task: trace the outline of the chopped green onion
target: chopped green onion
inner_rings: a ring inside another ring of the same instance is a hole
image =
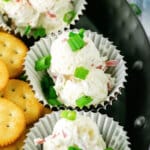
[[[35,38],[46,36],[46,32],[45,28],[41,27],[37,28],[32,30],[34,38],[37,39]]]
[[[2,0],[6,2],[11,1],[9,0]]]
[[[44,92],[49,91],[49,87],[54,85],[54,83],[51,77],[47,74],[43,76],[41,80],[41,87],[43,91]]]
[[[58,100],[57,99],[56,90],[55,92],[54,86],[53,88],[54,83],[51,77],[47,74],[46,75],[42,77],[41,82],[41,87],[45,97],[47,99],[48,103],[52,105],[53,106],[58,106],[62,105],[60,101]]]
[[[45,84],[45,86],[42,82],[41,87],[43,92],[47,100],[48,99],[53,99],[57,98],[57,95],[55,90],[53,86],[48,85],[48,83]]]
[[[48,75],[46,75],[42,77],[41,82],[41,87],[44,94],[47,100],[48,99],[53,99],[57,98],[57,95],[55,90],[53,86],[54,84],[53,79],[52,81],[52,77],[51,79]]]
[[[69,37],[72,37],[76,35],[76,33],[72,32],[70,32],[69,35]]]
[[[47,102],[53,106],[61,106],[62,104],[59,100],[55,99],[50,99],[46,100],[49,101]]]
[[[80,97],[80,98],[76,100],[76,105],[81,108],[89,104],[93,99],[89,96],[84,96]]]
[[[89,74],[89,70],[83,67],[78,67],[75,69],[74,76],[80,79],[85,80],[88,74]]]
[[[24,35],[28,35],[31,31],[31,26],[29,25],[27,26],[26,27],[24,33]]]
[[[76,118],[76,112],[74,111],[69,110],[65,110],[63,111],[62,111],[60,115],[61,117],[66,119],[69,120],[75,120]]]
[[[79,35],[83,40],[85,30],[84,29],[80,29],[79,32],[79,33],[70,32],[69,35],[69,37],[74,37],[72,36]]]
[[[69,145],[68,150],[83,150],[79,148],[80,147],[74,146],[70,146]]]
[[[68,12],[64,15],[63,20],[63,21],[67,23],[68,24],[72,23],[71,22],[74,18],[76,14],[77,13],[73,10]]]
[[[56,98],[57,98],[57,95],[55,90],[53,86],[49,86],[49,92],[48,90],[49,96],[49,98],[53,98],[51,99]]]
[[[35,62],[35,70],[37,71],[41,71],[49,68],[49,67],[51,63],[51,57],[52,56],[49,55],[45,56],[39,59]]]
[[[72,36],[68,39],[68,43],[72,50],[73,51],[77,51],[84,47],[85,43],[83,39],[77,34],[73,36]]]
[[[137,4],[133,3],[130,4],[130,5],[132,9],[136,14],[137,15],[141,15],[142,11]]]
[[[54,106],[60,106],[61,104],[57,99],[56,90],[55,92],[54,86],[53,88],[54,83],[52,79],[49,75],[46,74],[46,75],[42,77],[41,82],[41,87],[45,97],[47,99],[48,103]]]
[[[80,29],[79,32],[80,37],[83,39],[85,30],[84,29]]]
[[[84,29],[80,29],[79,32],[79,33],[70,32],[69,35],[69,39],[67,41],[72,50],[73,51],[77,51],[84,47],[85,45],[85,41],[83,40],[84,34]]]
[[[104,149],[106,150],[115,150],[113,148],[109,147],[109,148]]]

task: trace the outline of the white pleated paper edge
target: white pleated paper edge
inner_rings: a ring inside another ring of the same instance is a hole
[[[74,9],[76,13],[77,13],[75,17],[71,22],[70,24],[66,24],[66,26],[61,26],[60,28],[53,31],[48,34],[58,34],[58,32],[63,31],[66,29],[69,29],[71,25],[75,25],[75,23],[81,18],[79,17],[83,15],[83,12],[86,8],[87,3],[86,0],[73,0],[74,4],[75,2]],[[24,30],[19,30],[17,27],[14,32],[16,34],[20,34],[23,38],[24,34]],[[28,38],[30,38],[30,35],[27,35]]]
[[[126,71],[127,69],[125,65],[126,62],[123,60],[123,56],[121,54],[120,56],[120,51],[116,49],[116,47],[106,38],[105,38],[101,35],[94,32],[92,32],[88,30],[88,31],[85,32],[86,35],[92,39],[99,51],[101,56],[107,56],[108,58],[108,60],[117,60],[120,62],[119,63],[116,67],[112,67],[108,69],[108,73],[110,73],[115,79],[115,83],[114,87],[107,97],[107,99],[103,102],[100,103],[100,105],[104,108],[106,108],[107,104],[108,104],[112,105],[112,102],[113,100],[117,100],[118,95],[121,94],[121,89],[124,88],[124,84],[126,81],[126,77],[127,75]],[[52,36],[45,37],[47,38],[42,38],[32,46],[27,54],[24,65],[25,66],[24,69],[25,71],[30,84],[35,92],[35,96],[40,100],[38,101],[42,101],[44,105],[48,104],[41,89],[40,82],[44,73],[43,71],[35,71],[34,67],[35,63],[35,61],[42,57],[47,55],[50,54],[51,45],[53,40],[58,37],[55,34],[52,38]]]
[[[123,127],[119,125],[119,123],[115,121],[111,118],[105,115],[99,114],[101,113],[83,112],[77,112],[80,114],[86,116],[88,116],[98,125],[99,131],[103,138],[107,146],[107,147],[111,147],[115,150],[131,150],[129,146],[130,144],[129,139],[127,135],[126,131],[124,131]],[[30,131],[27,135],[27,137],[25,141],[24,142],[24,150],[42,150],[42,146],[41,145],[35,146],[34,143],[34,139],[39,138],[44,138],[51,134],[54,127],[56,123],[60,118],[60,111],[56,112],[54,112],[40,119],[39,122],[35,123],[34,127],[30,129]]]

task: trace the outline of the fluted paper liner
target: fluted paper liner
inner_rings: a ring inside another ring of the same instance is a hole
[[[75,25],[75,23],[79,20],[81,15],[83,15],[83,12],[86,8],[87,3],[86,0],[73,0],[74,4],[74,9],[76,13],[76,15],[74,19],[68,24],[64,25],[66,26],[61,26],[61,27],[53,31],[53,30],[48,34],[53,34],[53,33],[57,34],[58,32],[63,31],[66,29],[69,29],[71,25]],[[16,29],[11,29],[12,28],[7,25],[6,26],[6,21],[5,23],[3,19],[3,26],[4,26],[12,30],[14,33],[15,34],[20,35],[22,37],[27,35],[24,35],[24,30],[20,30],[20,29],[16,27]],[[26,36],[29,38],[32,36],[30,34]]]
[[[93,105],[86,107],[82,108],[85,110],[98,111],[102,108],[106,108],[107,104],[111,105],[113,100],[117,100],[118,93],[119,94],[121,94],[121,89],[124,88],[124,84],[126,81],[125,77],[127,76],[125,62],[123,59],[123,56],[121,56],[119,50],[116,49],[116,48],[108,39],[103,37],[103,35],[100,35],[94,32],[88,31],[86,31],[85,34],[92,39],[99,51],[101,56],[107,56],[109,61],[110,60],[117,60],[120,62],[119,63],[116,67],[112,67],[107,70],[108,73],[112,75],[115,79],[115,84],[112,90],[108,95],[106,100],[97,105]],[[46,73],[43,71],[35,71],[34,67],[35,63],[35,61],[44,56],[49,54],[52,42],[58,37],[55,34],[54,36],[43,38],[39,41],[35,43],[35,45],[31,47],[29,51],[25,60],[25,70],[26,74],[31,86],[32,86],[36,96],[44,105],[48,105],[48,102],[47,102],[41,89],[40,83],[42,76]],[[63,108],[62,109],[66,108],[66,106],[61,106],[63,107],[53,107],[55,111],[56,110]],[[80,108],[76,107],[77,110],[81,110]],[[69,107],[69,108],[74,109],[74,108]],[[52,106],[49,105],[51,108]]]
[[[111,118],[106,115],[103,115],[99,113],[86,112],[80,111],[82,112],[76,112],[82,115],[90,117],[97,125],[99,129],[100,134],[101,134],[107,146],[107,147],[111,147],[115,150],[131,150],[129,146],[130,144],[129,139],[127,135],[126,131],[124,131],[123,127],[119,125],[119,123],[115,121]],[[56,123],[60,118],[60,111],[56,112],[54,112],[40,119],[39,122],[35,123],[34,127],[30,129],[30,131],[27,135],[24,146],[24,150],[42,150],[42,146],[41,145],[37,145],[37,147],[34,143],[34,139],[39,138],[44,138],[51,134]]]

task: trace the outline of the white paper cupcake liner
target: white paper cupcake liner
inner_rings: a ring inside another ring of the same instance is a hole
[[[123,59],[123,56],[120,55],[120,53],[112,43],[113,42],[108,41],[108,39],[103,37],[103,36],[91,31],[86,31],[85,34],[92,39],[96,46],[99,50],[101,56],[107,56],[109,61],[110,60],[118,60],[119,64],[115,67],[110,68],[107,72],[111,74],[115,79],[115,83],[114,87],[107,97],[107,99],[99,104],[97,105],[92,105],[88,107],[84,107],[84,110],[98,111],[102,108],[106,108],[108,104],[112,105],[112,102],[117,99],[118,94],[121,94],[121,89],[124,88],[124,83],[126,82],[126,78],[125,77],[127,76],[125,62]],[[41,89],[40,82],[40,81],[45,73],[44,71],[35,71],[34,67],[35,63],[35,61],[42,57],[47,55],[50,54],[50,50],[53,40],[57,38],[56,34],[54,36],[43,38],[39,41],[35,43],[35,45],[31,47],[29,51],[25,60],[24,68],[28,79],[35,92],[35,96],[45,105],[49,105],[46,99],[45,100],[44,94]],[[69,108],[67,107],[63,106],[58,108],[57,107],[53,108],[55,109],[53,110]],[[80,108],[76,107],[77,110],[81,110]],[[75,108],[69,107],[70,109],[74,109]]]
[[[129,139],[127,135],[126,131],[124,131],[123,127],[119,125],[119,123],[110,118],[106,115],[103,115],[99,113],[85,112],[81,111],[83,112],[78,112],[79,114],[90,117],[97,125],[99,129],[99,131],[103,138],[105,142],[107,147],[111,147],[115,150],[131,150],[129,146],[130,144]],[[51,134],[54,127],[56,123],[60,118],[60,112],[54,112],[48,115],[47,115],[39,120],[39,122],[35,123],[34,127],[30,129],[30,131],[27,135],[27,137],[24,143],[24,150],[42,150],[42,146],[40,145],[35,146],[34,141],[34,139],[39,138],[44,138]]]
[[[69,29],[71,25],[75,25],[75,24],[79,19],[82,14],[83,16],[83,12],[86,8],[87,3],[86,0],[73,0],[74,5],[74,9],[76,13],[76,15],[74,19],[68,24],[64,25],[57,29],[53,31],[53,30],[48,34],[54,34],[54,33],[56,34],[60,31],[64,31],[65,29]],[[8,27],[10,29],[14,32],[14,34],[20,35],[22,37],[27,36],[25,37],[30,38],[33,36],[31,35],[30,34],[26,36],[25,34],[24,36],[24,30],[20,30],[20,29],[16,27],[13,29],[10,28],[12,27],[7,26],[7,25],[4,21],[3,19],[3,25]]]

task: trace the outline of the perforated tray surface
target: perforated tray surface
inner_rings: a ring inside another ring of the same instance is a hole
[[[148,150],[150,142],[150,45],[142,26],[131,9],[128,4],[125,0],[96,0],[94,1],[88,0],[88,4],[87,9],[84,16],[80,20],[75,27],[79,28],[83,27],[102,34],[107,37],[121,50],[121,54],[124,55],[126,62],[127,62],[128,72],[127,82],[125,86],[125,90],[122,91],[122,95],[118,97],[119,100],[113,103],[113,106],[108,107],[107,110],[102,110],[102,113],[107,113],[108,115],[113,117],[123,125],[127,131],[130,138],[131,146],[132,150]]]

